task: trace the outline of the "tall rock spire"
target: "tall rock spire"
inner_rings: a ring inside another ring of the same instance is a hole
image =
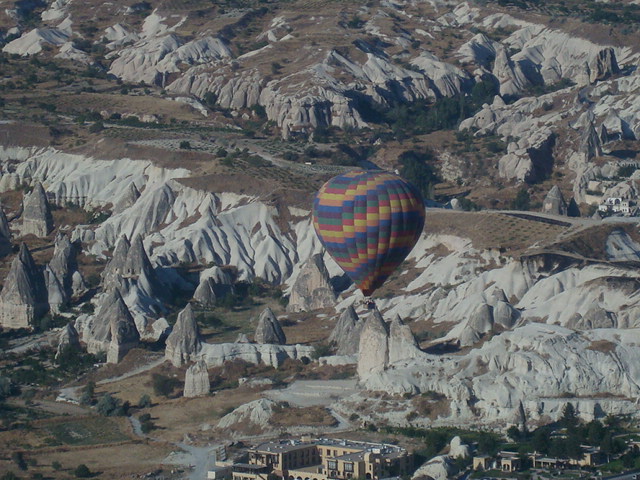
[[[359,345],[361,332],[365,322],[359,320],[353,306],[349,306],[340,316],[328,341],[336,345],[336,355],[348,355],[357,354]]]
[[[4,287],[0,295],[0,324],[6,328],[32,328],[34,324],[48,309],[47,292],[42,271],[35,263],[26,245],[22,243],[19,253],[13,260],[9,273],[4,282]]]
[[[286,337],[279,322],[271,309],[268,306],[260,315],[254,338],[257,343],[264,344],[277,344],[282,345],[286,344]]]
[[[38,182],[31,193],[24,196],[23,203],[23,211],[22,216],[23,222],[21,231],[22,235],[32,234],[38,237],[44,237],[48,235],[53,228],[53,220],[50,208],[45,191],[41,183]]]
[[[199,330],[191,304],[188,304],[178,315],[177,320],[173,328],[166,341],[165,358],[170,361],[174,366],[179,367],[188,362],[194,360],[196,355],[200,352],[202,342]]]

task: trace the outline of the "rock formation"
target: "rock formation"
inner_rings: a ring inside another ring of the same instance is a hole
[[[111,259],[105,267],[102,273],[103,282],[106,286],[113,282],[118,276],[122,274],[123,269],[126,262],[128,253],[131,245],[126,236],[127,235],[122,235],[117,242]]]
[[[619,73],[620,70],[617,61],[614,49],[611,46],[600,50],[591,61],[589,65],[590,75],[590,82],[592,83],[596,81],[603,80],[615,74]]]
[[[215,282],[213,278],[207,277],[199,284],[194,293],[193,298],[196,301],[201,305],[205,307],[211,307],[215,306],[217,298],[215,292]]]
[[[509,56],[505,47],[501,46],[497,50],[492,74],[498,79],[500,85],[500,95],[516,95],[528,87],[530,83],[518,64],[513,62]]]
[[[135,327],[135,322],[118,289],[114,288],[103,297],[97,312],[83,330],[83,339],[87,346],[87,352],[95,354],[107,351],[110,361],[116,358],[121,359],[123,355],[139,341],[139,333]]]
[[[44,270],[44,277],[48,298],[48,302],[50,310],[55,313],[59,313],[64,306],[68,305],[69,297],[62,284],[56,275],[51,269],[49,265],[47,265]]]
[[[463,443],[459,436],[455,436],[450,442],[449,449],[449,456],[454,459],[459,458],[469,458],[471,455],[471,450],[469,445]]]
[[[12,252],[11,238],[12,236],[7,218],[0,204],[0,257],[3,257],[7,255]]]
[[[59,357],[65,349],[69,348],[77,350],[81,350],[79,335],[72,323],[68,323],[62,330],[59,335],[58,340],[57,350],[55,356],[55,360]]]
[[[415,471],[412,477],[412,480],[448,480],[457,470],[453,461],[448,455],[440,455],[429,460]]]
[[[595,119],[592,114],[588,120],[588,125],[585,127],[580,139],[579,152],[583,154],[586,161],[589,161],[596,157],[602,156],[602,143],[595,127]]]
[[[135,323],[131,315],[117,315],[110,318],[110,335],[111,339],[107,351],[107,363],[119,363],[130,350],[138,346],[140,340],[140,336]],[[124,301],[121,305],[124,306]]]
[[[10,270],[4,282],[4,287],[0,293],[0,324],[5,328],[32,328],[34,324],[48,309],[47,291],[42,271],[35,263],[26,245],[22,243],[18,254],[12,262]]]
[[[133,239],[127,253],[126,259],[122,268],[121,276],[126,277],[139,276],[143,274],[155,277],[155,273],[144,248],[142,237],[138,235],[133,238]]]
[[[250,343],[250,341],[248,337],[245,333],[239,333],[235,341],[235,343],[246,344]]]
[[[615,314],[607,311],[596,302],[594,302],[584,314],[575,313],[572,319],[570,319],[566,326],[576,330],[588,330],[600,328],[616,328],[618,322]]]
[[[336,295],[330,283],[330,278],[323,260],[323,254],[319,253],[310,257],[301,270],[293,286],[291,291],[287,310],[293,312],[305,311],[334,306],[336,301]]]
[[[31,193],[24,196],[23,202],[22,225],[21,231],[22,235],[32,234],[38,237],[44,237],[48,235],[53,228],[53,220],[50,208],[45,191],[41,183],[38,182]]]
[[[566,202],[558,186],[554,185],[548,193],[544,199],[541,212],[548,213],[556,215],[562,215],[566,216],[568,207]]]
[[[254,337],[255,341],[260,344],[267,344],[286,345],[286,337],[279,322],[270,308],[268,306],[261,314],[259,318],[258,323]]]
[[[409,326],[405,325],[399,315],[396,315],[389,324],[389,336],[388,340],[389,364],[416,357],[422,354],[417,342]]]
[[[210,382],[206,362],[203,360],[199,360],[187,369],[185,377],[185,383],[183,392],[183,396],[189,398],[193,397],[204,396],[208,394],[210,390]]]
[[[336,355],[350,355],[357,354],[360,341],[360,335],[365,322],[360,321],[352,305],[350,305],[340,316],[328,340],[328,341],[336,346]]]
[[[191,304],[188,304],[178,315],[177,320],[173,328],[166,341],[165,358],[171,362],[174,366],[179,367],[195,359],[202,347],[202,343],[199,330]]]
[[[215,305],[216,301],[234,293],[234,279],[229,271],[218,266],[214,266],[201,272],[200,277],[200,281],[194,293],[194,300],[206,307],[211,307]]]
[[[130,185],[126,191],[118,200],[114,206],[113,211],[113,215],[117,215],[133,205],[137,200],[140,196],[140,193],[136,186],[134,182],[131,182]]]
[[[227,430],[236,427],[249,424],[254,426],[263,427],[267,427],[273,414],[273,406],[276,404],[272,401],[267,399],[262,398],[242,405],[220,419],[217,425],[218,428]]]
[[[379,311],[376,308],[369,316],[366,321],[360,335],[359,352],[359,358],[357,368],[358,375],[361,379],[365,378],[371,374],[386,369],[389,363],[389,358],[388,341],[389,335],[388,328]]]
[[[45,271],[45,277],[49,298],[49,302],[50,306],[53,311],[58,311],[60,306],[67,305],[72,296],[82,293],[85,289],[84,282],[80,273],[78,270],[76,260],[77,251],[76,247],[65,234],[57,234],[55,241],[55,247],[53,256]]]

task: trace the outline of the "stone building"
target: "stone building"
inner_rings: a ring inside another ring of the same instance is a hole
[[[233,466],[233,480],[258,480],[270,473],[286,480],[326,480],[330,479],[345,480],[359,478],[369,480],[376,480],[387,477],[407,475],[412,471],[413,457],[403,448],[393,445],[334,439],[306,439],[300,440],[283,440],[264,443],[249,451],[249,465]]]

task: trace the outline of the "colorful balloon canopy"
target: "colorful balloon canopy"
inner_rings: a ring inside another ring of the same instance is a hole
[[[362,292],[366,297],[379,288],[408,255],[417,241],[423,229],[425,216],[423,200],[417,189],[397,175],[382,171],[355,171],[334,177],[324,184],[316,195],[313,206],[313,223],[317,233],[328,252]]]

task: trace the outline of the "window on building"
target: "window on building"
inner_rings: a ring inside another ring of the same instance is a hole
[[[352,463],[344,463],[344,471],[347,472],[353,472],[354,470],[354,464]]]
[[[337,461],[333,460],[329,460],[331,461],[328,461],[328,469],[331,470],[337,470]]]

